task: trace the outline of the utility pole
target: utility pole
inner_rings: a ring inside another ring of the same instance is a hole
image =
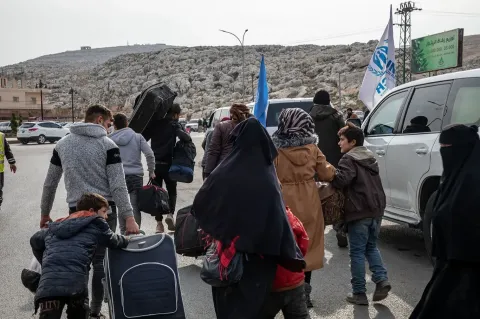
[[[397,61],[397,70],[400,70],[402,76],[398,76],[399,73],[397,71],[397,85],[403,84],[411,81],[411,54],[410,50],[411,46],[411,13],[414,11],[421,11],[422,9],[416,7],[414,2],[410,1],[399,4],[401,8],[397,8],[395,14],[400,15],[401,17],[401,24],[395,24],[400,26],[400,30],[399,57]]]
[[[38,88],[40,89],[41,101],[41,121],[45,120],[44,119],[43,99],[43,90],[41,90],[45,87],[46,89],[47,87],[40,79],[38,84],[36,84],[36,88]]]
[[[77,93],[72,87],[69,92],[70,95],[71,93],[71,103],[72,119],[72,123],[74,123],[75,122],[74,117],[74,93]]]
[[[339,72],[338,77],[338,86],[339,102],[339,108],[340,110],[342,106],[342,102],[341,85],[341,75]]]
[[[222,30],[220,29],[219,31],[233,35],[239,42],[241,46],[242,52],[242,75],[243,91],[243,95],[242,97],[244,101],[245,99],[245,89],[246,91],[245,82],[245,61],[244,42],[245,35],[248,31],[248,29],[245,30],[243,34],[242,40],[233,33],[228,31]]]

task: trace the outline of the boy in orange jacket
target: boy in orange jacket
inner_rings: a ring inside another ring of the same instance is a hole
[[[309,315],[305,299],[305,291],[304,284],[305,276],[304,272],[298,273],[292,272],[278,265],[277,270],[271,293],[264,304],[261,318],[269,318],[274,319],[278,312],[281,310],[285,318],[292,319],[308,319]],[[286,213],[297,243],[303,255],[307,252],[309,240],[305,229],[302,223],[291,211],[287,206]]]

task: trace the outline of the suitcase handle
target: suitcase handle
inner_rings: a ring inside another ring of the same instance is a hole
[[[130,239],[129,244],[134,243],[138,241],[141,241],[137,243],[138,248],[128,248],[122,248],[122,250],[130,252],[142,252],[150,250],[160,246],[165,239],[166,234],[161,234],[161,238],[154,244],[148,247],[144,248],[141,247],[145,245],[146,241],[144,236],[135,236]]]

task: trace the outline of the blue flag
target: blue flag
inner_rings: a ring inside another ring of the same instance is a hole
[[[254,109],[254,115],[263,126],[266,127],[266,112],[268,104],[268,88],[266,70],[264,59],[264,57],[262,54],[262,60],[261,60],[257,91],[255,104]]]

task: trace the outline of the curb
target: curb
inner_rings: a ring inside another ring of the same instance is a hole
[[[13,138],[7,138],[8,145],[9,144],[20,144],[20,140],[19,142],[17,139]]]

